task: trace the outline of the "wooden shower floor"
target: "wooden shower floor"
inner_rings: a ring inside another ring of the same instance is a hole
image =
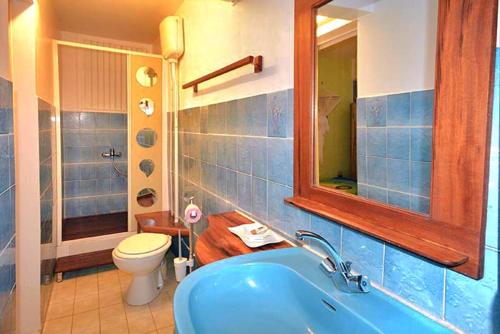
[[[63,220],[62,229],[62,240],[64,241],[111,234],[125,232],[128,230],[128,212],[118,212],[120,213],[105,214],[85,217],[69,218]]]

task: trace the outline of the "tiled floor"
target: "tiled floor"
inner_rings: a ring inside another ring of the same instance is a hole
[[[169,334],[174,333],[174,324],[172,310],[172,299],[177,284],[175,280],[171,263],[173,259],[167,258],[167,279],[159,296],[148,305],[140,306],[131,306],[126,304],[123,298],[131,278],[128,274],[122,272],[113,267],[103,267],[93,270],[87,271],[87,274],[67,279],[60,283],[54,283],[52,294],[43,329],[43,334],[77,334],[110,333],[115,334],[128,333],[132,334],[155,333]]]

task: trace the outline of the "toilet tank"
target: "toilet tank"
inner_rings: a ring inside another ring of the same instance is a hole
[[[183,19],[177,16],[168,16],[161,22],[159,27],[160,31],[160,35],[162,54],[165,59],[170,60],[179,60],[182,56],[184,52]]]

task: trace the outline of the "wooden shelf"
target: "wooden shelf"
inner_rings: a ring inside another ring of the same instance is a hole
[[[173,236],[178,236],[178,232],[180,231],[182,236],[189,236],[189,232],[188,228],[181,223],[175,223],[174,219],[169,211],[160,211],[156,212],[134,215],[137,221],[137,225],[138,231],[154,233],[159,233],[168,235]]]
[[[235,235],[228,230],[229,227],[252,223],[254,222],[236,212],[229,212],[220,214],[208,216],[208,227],[199,237],[196,243],[195,252],[198,265],[203,265],[234,256],[246,254],[261,251],[293,247],[285,241],[279,243],[271,244],[256,248],[250,248],[243,243],[240,238]]]
[[[353,215],[349,219],[345,213],[341,213],[337,210],[328,206],[300,197],[285,198],[285,201],[307,211],[333,221],[342,222],[343,225],[374,237],[395,246],[403,248],[418,255],[445,266],[450,267],[454,267],[463,264],[469,259],[467,256],[456,251],[425,239],[421,238],[376,224],[371,224],[357,216]],[[370,225],[370,231],[365,227]]]

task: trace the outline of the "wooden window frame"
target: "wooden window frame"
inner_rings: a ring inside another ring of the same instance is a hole
[[[329,2],[329,0],[295,0],[295,68],[294,189],[294,196],[285,201],[303,209],[412,252],[475,279],[482,279],[483,271],[491,123],[498,0],[439,0],[435,87],[432,170],[430,194],[430,213],[426,216],[341,192],[318,187],[313,184],[314,170],[314,124],[313,113],[314,99],[316,38],[315,31],[317,8]]]

